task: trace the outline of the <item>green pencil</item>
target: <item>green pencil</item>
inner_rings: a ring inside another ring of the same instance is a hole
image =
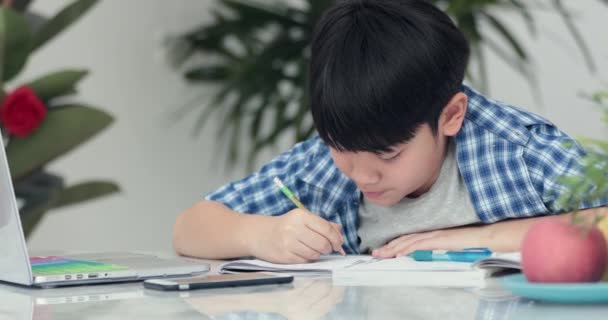
[[[280,188],[281,192],[291,200],[296,206],[297,207],[301,209],[306,209],[304,205],[300,202],[293,192],[286,186],[283,183],[277,176],[273,180],[276,185]],[[338,251],[341,255],[346,255],[345,251],[341,246]]]
[[[283,183],[278,177],[275,177],[273,181],[279,187],[281,192],[291,200],[296,206],[297,207],[301,209],[306,209],[304,205],[300,202],[293,192],[286,186]]]

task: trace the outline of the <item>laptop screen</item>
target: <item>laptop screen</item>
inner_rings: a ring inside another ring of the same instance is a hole
[[[31,271],[23,232],[21,226],[20,219],[5,151],[4,145],[2,139],[0,139],[0,171],[0,252],[2,252],[0,259],[0,280],[28,285],[31,284],[33,278]]]

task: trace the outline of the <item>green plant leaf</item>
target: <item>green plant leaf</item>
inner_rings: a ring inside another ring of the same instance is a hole
[[[581,137],[576,140],[578,140],[585,145],[592,148],[597,148],[605,150],[603,151],[608,151],[608,141],[605,141],[597,139],[588,138],[584,137]]]
[[[31,4],[32,0],[14,0],[12,6],[14,9],[20,12],[24,12],[29,6]]]
[[[3,11],[0,11],[0,88],[4,88],[4,83],[2,75],[4,74],[4,65],[5,57],[4,59],[5,54],[4,54],[6,43],[6,32],[7,34],[6,20],[5,15]],[[0,6],[0,10],[5,10],[1,8]]]
[[[23,16],[11,9],[0,6],[0,62],[2,62],[1,71],[2,76],[1,81],[5,82],[11,79],[19,73],[26,63],[30,52],[32,37],[28,26]]]
[[[587,148],[587,153],[582,160],[582,173],[574,175],[562,176],[559,181],[567,187],[568,191],[562,194],[557,202],[563,207],[578,210],[580,203],[584,201],[592,201],[605,198],[608,193],[608,141],[596,139],[584,138],[577,139]],[[596,102],[600,107],[604,107],[601,99],[593,99],[594,96],[601,95],[601,93],[597,93],[592,96],[592,100]],[[608,126],[608,118],[603,120]],[[566,144],[567,148],[572,144]]]
[[[561,0],[553,0],[553,4],[556,10],[562,18],[567,28],[577,45],[581,52],[589,70],[592,71],[596,70],[595,64],[590,51],[585,41],[580,32],[574,23],[571,16],[570,12],[566,9]]]
[[[115,193],[119,192],[119,188],[115,183],[106,181],[92,181],[81,183],[65,188],[60,177],[41,171],[34,174],[21,183],[16,184],[16,191],[19,197],[25,201],[25,205],[20,211],[20,215],[26,237],[32,232],[49,210],[55,209],[78,203],[95,199]]]
[[[36,93],[41,100],[47,101],[53,98],[71,93],[75,91],[75,86],[81,79],[87,75],[88,71],[80,69],[81,70],[74,69],[72,70],[64,70],[55,72],[36,79],[28,84]]]
[[[86,141],[109,125],[113,120],[110,115],[98,109],[80,105],[69,105],[54,108],[49,111],[46,118],[40,127],[32,134],[24,138],[12,138],[7,148],[7,155],[12,174],[14,180],[20,179],[32,171],[41,167],[56,158],[65,154],[80,144]]]
[[[107,181],[89,181],[68,187],[64,189],[59,193],[57,201],[53,204],[53,208],[58,208],[86,201],[116,193],[120,191],[120,189],[117,184]]]
[[[601,103],[603,99],[608,99],[608,90],[606,91],[601,91],[593,94],[592,97],[596,102]]]
[[[38,49],[48,41],[60,33],[70,25],[80,18],[84,14],[94,5],[97,3],[97,0],[77,0],[64,8],[42,26],[34,36],[32,47],[32,51]]]
[[[63,179],[59,176],[42,171],[36,171],[19,181],[15,181],[14,186],[15,192],[17,196],[24,201],[24,205],[20,210],[20,215],[24,232],[27,237],[38,224],[43,217],[44,213],[50,209],[58,198],[59,193],[63,188]]]
[[[26,239],[36,227],[42,219],[45,213],[52,208],[53,204],[56,200],[60,191],[54,191],[52,195],[46,201],[38,203],[29,207],[26,209],[24,208],[20,210],[20,216],[22,226]]]
[[[496,30],[505,40],[509,44],[513,50],[518,56],[521,60],[527,61],[528,59],[527,54],[521,46],[519,42],[515,37],[503,23],[496,17],[488,13],[483,12],[483,16],[489,21],[491,26],[493,26]]]
[[[532,35],[532,36],[536,36],[537,35],[537,31],[533,16],[527,6],[527,3],[523,1],[515,0],[510,0],[509,2],[518,10],[527,26],[529,31]]]
[[[219,84],[218,90],[209,103],[193,104],[192,108],[202,107],[193,131],[199,133],[206,120],[219,116],[218,120],[224,124],[218,133],[232,136],[227,141],[235,141],[227,147],[228,159],[235,159],[237,151],[243,150],[236,144],[241,144],[249,156],[250,166],[261,149],[271,147],[280,138],[288,133],[294,133],[295,142],[307,138],[315,132],[307,106],[309,105],[306,87],[309,82],[303,75],[302,70],[306,70],[310,56],[309,44],[314,26],[327,7],[334,4],[336,0],[306,0],[305,5],[297,8],[288,6],[284,3],[268,4],[258,1],[234,0],[220,0],[217,10],[212,9],[213,21],[179,36],[186,44],[187,53],[177,57],[184,60],[174,66],[188,67],[185,73],[187,80]],[[455,21],[470,43],[472,57],[470,67],[466,72],[467,76],[482,91],[486,91],[491,78],[486,59],[487,54],[494,53],[529,82],[532,94],[539,94],[538,81],[528,64],[530,52],[520,41],[519,35],[504,22],[500,13],[508,9],[521,16],[530,33],[536,33],[535,19],[539,8],[558,12],[573,35],[578,47],[585,53],[586,47],[573,24],[567,11],[558,0],[551,0],[547,6],[520,0],[430,0],[444,11]],[[285,98],[280,91],[281,83],[292,82],[295,93]],[[280,115],[285,102],[296,112],[273,119],[273,115]],[[288,66],[307,62],[296,75],[286,71]],[[246,143],[233,137],[243,133],[247,135]],[[200,57],[211,58],[197,65]],[[487,27],[496,32],[484,32]]]
[[[186,79],[193,81],[210,81],[208,82],[222,81],[227,79],[230,73],[229,67],[222,65],[215,65],[213,66],[200,66],[189,71],[185,75]]]
[[[246,1],[232,0],[222,0],[223,4],[238,13],[241,20],[244,18],[255,18],[256,20],[263,21],[271,20],[289,27],[290,26],[302,26],[302,24],[288,16],[286,8],[276,4],[274,7],[267,6],[259,2],[250,0]]]

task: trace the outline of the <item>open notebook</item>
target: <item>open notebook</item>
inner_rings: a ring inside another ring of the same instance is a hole
[[[492,257],[481,260],[475,263],[451,262],[419,262],[405,256],[391,259],[379,259],[366,255],[354,255],[344,256],[334,255],[324,256],[316,262],[305,264],[276,264],[254,259],[230,261],[219,266],[219,272],[224,273],[262,271],[282,272],[296,275],[321,275],[332,276],[334,285],[365,286],[384,286],[397,285],[430,286],[471,287],[483,286],[486,278],[501,271],[508,270],[519,270],[520,260],[519,253],[509,253],[507,254],[496,254]]]

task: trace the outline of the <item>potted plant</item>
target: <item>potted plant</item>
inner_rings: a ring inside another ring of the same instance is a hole
[[[219,85],[218,92],[205,104],[191,104],[175,113],[178,117],[195,108],[201,108],[194,130],[198,132],[212,114],[220,117],[220,136],[229,135],[228,152],[229,163],[234,163],[243,147],[249,148],[247,157],[250,165],[261,150],[274,144],[284,135],[291,135],[294,142],[304,140],[315,132],[308,110],[307,82],[309,58],[309,47],[313,26],[333,0],[307,0],[300,6],[296,7],[283,2],[276,2],[272,5],[250,0],[219,0],[219,6],[212,10],[213,21],[169,40],[174,66],[185,69],[184,75],[188,80],[197,83]],[[508,10],[520,16],[531,34],[536,35],[535,10],[551,10],[561,17],[576,42],[589,69],[594,70],[594,64],[584,40],[580,35],[568,9],[558,0],[545,5],[523,1],[491,0],[476,1],[456,0],[432,0],[435,4],[446,11],[463,31],[471,44],[472,62],[467,77],[474,85],[484,90],[489,78],[486,70],[485,49],[495,54],[531,83],[531,88],[537,85],[530,65],[530,54],[498,13]]]
[[[12,80],[24,69],[31,54],[41,47],[88,11],[98,1],[94,0],[78,0],[71,3],[49,19],[27,12],[30,1],[4,1],[0,6],[0,124],[15,191],[20,203],[20,215],[26,236],[33,230],[45,213],[50,210],[100,197],[117,192],[119,188],[114,182],[102,180],[87,181],[67,186],[61,176],[47,170],[47,164],[71,151],[110,125],[113,117],[99,108],[73,101],[70,97],[77,92],[77,85],[87,74],[88,70],[71,68],[58,70],[23,83],[13,83]]]

